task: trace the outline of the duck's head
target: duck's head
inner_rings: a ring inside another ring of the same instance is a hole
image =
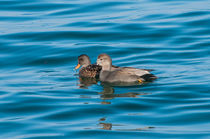
[[[85,67],[91,64],[90,58],[85,54],[81,54],[83,55],[78,56],[78,65],[74,68],[77,69],[81,67],[79,66]]]
[[[106,54],[100,54],[97,59],[97,64],[101,66],[102,66],[102,70],[111,70],[112,62],[112,60],[110,56]]]

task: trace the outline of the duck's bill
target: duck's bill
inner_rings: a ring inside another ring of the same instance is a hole
[[[75,69],[79,69],[81,65],[79,63],[75,68]]]

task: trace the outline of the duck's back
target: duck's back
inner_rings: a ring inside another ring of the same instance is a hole
[[[79,72],[79,75],[83,77],[87,77],[98,78],[100,72],[102,68],[101,67],[101,66],[93,64],[89,65],[86,67],[81,68]]]

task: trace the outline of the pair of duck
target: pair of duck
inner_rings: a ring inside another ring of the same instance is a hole
[[[79,71],[79,75],[83,77],[88,77],[99,78],[100,81],[110,83],[114,83],[119,82],[128,83],[137,82],[141,83],[146,82],[150,82],[158,78],[154,75],[149,72],[153,70],[141,69],[140,69],[129,67],[119,67],[112,65],[112,60],[110,56],[106,54],[100,54],[97,58],[97,64],[91,64],[90,59],[87,55],[83,54],[78,57],[78,64],[75,68],[75,69],[79,69],[81,65],[81,69]]]

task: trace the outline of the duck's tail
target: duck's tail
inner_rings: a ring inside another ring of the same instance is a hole
[[[146,74],[140,77],[143,78],[145,82],[151,82],[158,78],[158,77],[152,74]]]

